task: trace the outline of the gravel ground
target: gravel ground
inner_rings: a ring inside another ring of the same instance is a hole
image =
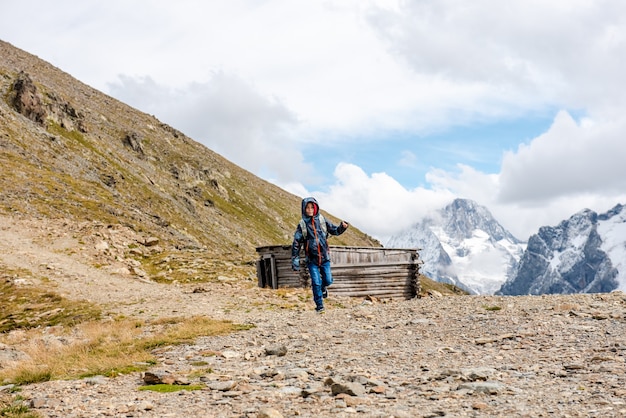
[[[277,291],[256,288],[249,282],[225,278],[200,290],[190,286],[160,285],[95,269],[58,249],[63,237],[54,235],[56,246],[42,243],[42,225],[28,229],[11,219],[0,217],[0,261],[6,266],[45,270],[67,296],[92,300],[125,315],[156,317],[199,314],[254,325],[251,329],[224,336],[199,338],[194,344],[160,348],[156,353],[159,363],[149,371],[162,380],[201,386],[200,390],[160,393],[143,390],[146,375],[137,373],[115,378],[95,377],[79,380],[45,382],[26,386],[19,393],[41,417],[349,417],[475,417],[626,417],[626,297],[621,291],[608,294],[506,297],[484,296],[427,297],[403,301],[386,301],[337,297],[329,295],[326,315],[315,314],[309,290]]]

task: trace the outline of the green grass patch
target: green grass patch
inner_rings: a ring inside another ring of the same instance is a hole
[[[188,391],[201,390],[205,387],[202,385],[183,385],[161,384],[154,385],[150,385],[144,386],[139,387],[139,390],[144,391],[152,391],[160,393],[169,393],[183,391]]]
[[[92,148],[90,144],[86,141],[83,135],[78,131],[74,130],[70,131],[66,129],[57,123],[51,120],[48,120],[47,129],[50,133],[55,134],[80,143],[83,147],[87,147]]]
[[[30,367],[18,370],[14,376],[11,383],[19,385],[25,385],[34,383],[45,382],[50,381],[52,377],[52,371],[49,367],[45,366],[42,368],[38,369],[35,367]]]

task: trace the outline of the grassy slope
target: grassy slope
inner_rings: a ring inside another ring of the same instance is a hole
[[[248,263],[256,258],[255,247],[288,243],[299,218],[300,198],[264,181],[154,118],[84,85],[58,69],[6,43],[0,42],[0,147],[0,161],[2,168],[0,210],[27,216],[61,217],[78,220],[96,220],[106,223],[122,223],[147,235],[154,235],[172,249],[201,249],[215,259]],[[29,74],[48,109],[48,126],[40,126],[20,115],[10,106],[13,83],[20,70]],[[333,240],[335,245],[378,246],[378,242],[352,227],[346,234]]]

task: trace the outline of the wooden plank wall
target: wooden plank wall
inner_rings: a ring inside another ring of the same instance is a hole
[[[310,286],[303,255],[301,257],[301,265],[300,272],[293,272],[291,262],[291,245],[283,245],[281,246],[274,246],[262,247],[256,248],[261,260],[267,260],[273,256],[275,262],[277,278],[277,287],[306,287]],[[271,287],[269,282],[266,282],[262,287]],[[257,275],[259,274],[257,265]]]
[[[329,289],[334,293],[340,295],[357,297],[372,296],[380,298],[401,298],[408,299],[416,296],[419,292],[419,260],[416,250],[404,249],[392,249],[365,247],[331,247],[331,259],[333,263],[332,271],[334,283]]]
[[[330,293],[342,296],[360,297],[371,296],[382,298],[399,298],[408,299],[416,296],[420,292],[419,273],[420,260],[416,249],[392,249],[369,247],[347,247],[331,246],[331,267],[334,283],[329,289]],[[301,266],[299,274],[291,270],[291,246],[283,245],[257,248],[260,258],[259,262],[274,258],[276,276],[275,287],[310,287],[310,280],[307,269],[304,265],[304,257],[301,253]],[[259,286],[264,287],[272,286],[268,279],[263,284],[259,274]],[[257,263],[257,273],[260,274],[259,263]]]

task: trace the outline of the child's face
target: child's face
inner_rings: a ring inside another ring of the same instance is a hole
[[[307,216],[313,216],[315,211],[314,204],[310,202],[306,204],[305,208],[305,212]]]

